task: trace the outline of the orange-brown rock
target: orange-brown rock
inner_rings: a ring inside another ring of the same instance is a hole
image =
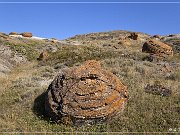
[[[41,53],[37,59],[38,60],[44,60],[48,58],[49,54],[47,51],[45,51]]]
[[[160,56],[173,55],[173,52],[172,47],[160,41],[158,41],[154,39],[149,39],[151,40],[146,41],[144,44],[142,48],[142,52],[144,52],[154,54]]]
[[[138,33],[132,32],[134,33],[129,34],[131,35],[127,37],[134,40],[138,40]]]
[[[20,34],[24,37],[32,37],[33,36],[32,33],[28,32],[25,32]]]
[[[16,32],[10,32],[9,35],[20,35]]]
[[[75,125],[100,123],[111,119],[115,116],[119,114],[124,110],[127,99],[127,87],[123,85],[119,79],[115,75],[108,71],[104,69],[102,69],[99,62],[92,60],[86,62],[80,66],[67,69],[64,69],[61,74],[56,77],[50,85],[47,92],[45,103],[45,109],[46,113],[51,119],[55,121],[60,122],[70,123]]]

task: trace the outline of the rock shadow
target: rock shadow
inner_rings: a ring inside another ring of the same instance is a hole
[[[46,115],[45,110],[45,97],[47,93],[48,92],[43,92],[42,94],[37,97],[34,101],[34,104],[32,109],[34,114],[40,118],[40,119],[45,120],[49,122],[52,122],[48,116]]]

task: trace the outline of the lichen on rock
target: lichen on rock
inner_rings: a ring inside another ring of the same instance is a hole
[[[53,120],[57,122],[62,122],[70,124],[78,125],[87,124],[92,124],[104,122],[110,120],[115,116],[119,114],[124,110],[127,99],[127,87],[123,85],[119,79],[115,75],[108,71],[104,69],[102,69],[100,63],[94,60],[86,61],[86,62],[80,66],[67,69],[63,70],[61,74],[56,77],[50,85],[48,89],[45,101],[45,110],[47,115]]]

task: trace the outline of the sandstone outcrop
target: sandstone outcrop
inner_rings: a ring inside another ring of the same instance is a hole
[[[142,52],[144,52],[157,55],[158,56],[162,56],[173,55],[173,51],[172,47],[160,41],[158,41],[153,39],[149,39],[151,40],[146,41],[143,46],[142,48]]]
[[[32,33],[28,32],[25,32],[20,34],[24,37],[32,37],[33,36]]]
[[[112,73],[101,68],[100,63],[94,60],[86,61],[86,62],[80,66],[68,69],[64,69],[61,74],[56,77],[50,85],[48,89],[45,101],[45,110],[47,115],[53,120],[57,122],[62,122],[68,124],[80,125],[85,124],[92,124],[104,122],[110,120],[115,116],[119,114],[124,110],[127,99],[127,87],[123,85],[119,79]]]

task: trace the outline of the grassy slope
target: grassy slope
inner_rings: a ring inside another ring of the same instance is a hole
[[[77,131],[92,132],[145,132],[159,132],[157,131],[165,132],[169,130],[169,128],[180,128],[180,118],[179,114],[180,110],[180,95],[179,91],[180,87],[180,75],[178,70],[174,69],[170,74],[172,77],[167,78],[167,72],[160,71],[163,66],[141,60],[146,54],[140,53],[141,47],[134,49],[133,47],[128,49],[126,48],[119,49],[105,48],[94,46],[61,46],[57,52],[51,54],[48,59],[40,63],[34,62],[21,66],[15,69],[6,77],[0,79],[1,86],[0,103],[0,131],[7,132],[7,131],[28,132],[73,132]],[[48,118],[44,117],[43,95],[47,88],[49,83],[54,77],[60,69],[54,69],[57,65],[62,63],[68,67],[70,66],[77,65],[88,59],[93,59],[100,60],[103,66],[118,76],[122,81],[122,82],[128,86],[129,96],[127,108],[123,114],[117,119],[108,124],[80,127],[75,127],[52,123]],[[173,95],[169,97],[163,97],[159,95],[153,95],[144,92],[144,88],[148,83],[152,84],[156,82],[172,89]]]

